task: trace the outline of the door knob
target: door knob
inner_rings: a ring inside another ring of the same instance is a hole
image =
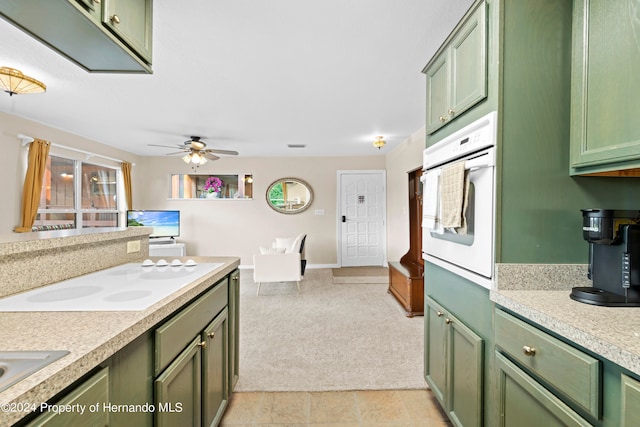
[[[342,215],[341,220],[344,224],[346,221],[346,216],[344,215]]]

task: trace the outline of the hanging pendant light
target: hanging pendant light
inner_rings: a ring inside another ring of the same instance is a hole
[[[11,96],[15,94],[20,94],[41,93],[46,91],[46,85],[32,77],[26,76],[20,71],[9,67],[0,67],[0,88]]]
[[[383,136],[377,136],[374,141],[373,144],[373,146],[379,149],[381,149],[386,143],[387,142],[383,140]]]

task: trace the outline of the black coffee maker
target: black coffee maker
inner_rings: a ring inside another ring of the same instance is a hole
[[[583,237],[589,244],[589,264],[588,277],[593,281],[593,287],[579,287],[573,288],[570,297],[577,301],[594,305],[622,307],[640,307],[640,210],[583,209]]]

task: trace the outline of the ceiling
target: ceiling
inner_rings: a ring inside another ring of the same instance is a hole
[[[168,150],[147,144],[180,145],[191,135],[202,136],[209,148],[236,150],[243,156],[351,156],[383,154],[424,126],[425,80],[421,70],[471,4],[473,0],[355,0],[158,0],[154,1],[153,74],[90,74],[0,18],[0,65],[15,68],[47,84],[46,94],[8,96],[0,92],[0,111],[31,119],[139,155],[164,155]],[[371,146],[376,135],[383,135],[388,145],[379,151]],[[307,148],[287,148],[288,144],[305,144]]]

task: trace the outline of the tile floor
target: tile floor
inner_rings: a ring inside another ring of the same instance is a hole
[[[439,407],[431,391],[427,390],[387,390],[383,391],[293,392],[276,392],[234,393],[221,423],[222,427],[232,427],[257,426],[261,427],[286,426],[294,427],[301,426],[354,427],[360,426],[401,427],[447,427],[451,425]]]

